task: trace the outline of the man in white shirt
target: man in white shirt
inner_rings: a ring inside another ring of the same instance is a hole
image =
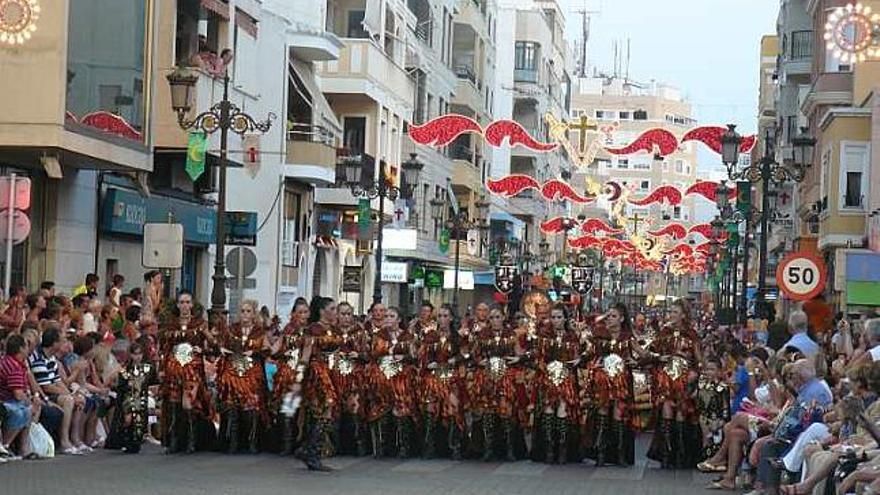
[[[807,358],[813,360],[819,351],[819,347],[817,343],[811,339],[807,333],[808,327],[808,319],[807,314],[800,310],[796,310],[790,314],[788,321],[789,332],[792,336],[783,346],[779,351],[784,353],[787,347],[796,349],[800,352]]]

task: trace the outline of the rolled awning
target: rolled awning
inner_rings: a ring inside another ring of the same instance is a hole
[[[311,96],[313,119],[313,123],[301,123],[306,124],[318,125],[333,131],[338,135],[342,133],[342,127],[331,106],[324,96],[317,83],[314,73],[310,64],[295,60],[291,60],[290,65],[291,70],[295,73],[304,86],[304,90]]]
[[[228,2],[224,0],[200,0],[201,6],[207,10],[213,12],[218,15],[227,20],[231,19],[230,18],[230,10]]]

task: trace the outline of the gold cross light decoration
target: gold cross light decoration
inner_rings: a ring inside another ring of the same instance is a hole
[[[38,0],[0,0],[0,45],[5,44],[14,46],[23,44],[30,39],[32,35],[37,29],[36,23],[39,18],[41,10]]]

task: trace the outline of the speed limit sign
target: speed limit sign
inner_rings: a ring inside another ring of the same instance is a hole
[[[795,252],[784,257],[777,267],[776,277],[779,288],[791,299],[797,301],[805,301],[813,298],[822,292],[826,284],[827,272],[823,260],[814,254],[805,252]]]

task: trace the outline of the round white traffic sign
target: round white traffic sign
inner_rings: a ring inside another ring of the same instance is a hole
[[[796,252],[788,255],[778,264],[776,276],[778,286],[791,300],[800,301],[812,299],[824,290],[827,274],[825,265],[821,258],[811,253],[803,252]]]

